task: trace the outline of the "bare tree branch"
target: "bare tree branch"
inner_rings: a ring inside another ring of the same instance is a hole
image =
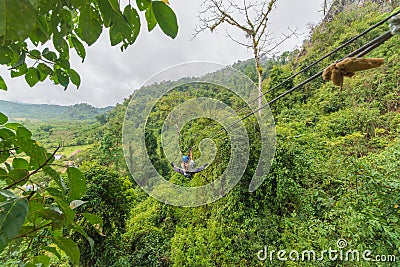
[[[246,4],[246,0],[243,0],[243,4],[246,18],[247,20],[247,24],[249,25],[253,32],[254,34],[254,26],[249,16],[248,9],[252,7],[250,5],[249,8]]]
[[[0,153],[6,152],[10,152],[10,153],[15,150],[19,148],[20,147],[14,147],[12,148],[7,149],[3,150],[0,150]]]
[[[268,17],[272,11],[273,7],[274,7],[277,0],[271,0],[268,5],[268,9],[267,9],[266,13],[263,14],[263,17],[261,21],[256,29],[256,33],[257,32],[259,31],[261,27],[266,27],[268,20],[269,17]],[[261,12],[263,12],[262,10]]]
[[[227,35],[232,41],[249,49],[252,49],[255,61],[255,65],[258,76],[259,104],[261,107],[262,85],[262,69],[260,61],[263,56],[270,53],[280,45],[293,36],[297,34],[291,29],[289,34],[283,34],[283,37],[277,42],[268,38],[269,35],[267,31],[268,27],[269,17],[275,6],[278,0],[244,0],[240,1],[234,0],[207,0],[202,3],[202,10],[199,17],[202,25],[195,29],[194,39],[200,32],[208,29],[212,32],[223,24],[227,24],[243,32],[245,36],[245,41],[240,41],[229,34],[228,30],[225,31]],[[261,108],[259,113],[261,116]]]
[[[226,34],[228,38],[229,38],[234,42],[238,44],[247,48],[248,49],[252,48],[252,46],[248,44],[241,42],[232,37],[229,33],[227,29],[226,32]]]
[[[28,179],[33,175],[37,173],[42,169],[49,163],[51,159],[53,159],[55,155],[60,148],[60,146],[58,146],[55,150],[45,161],[45,162],[36,169],[30,173],[29,173],[25,176],[18,180],[13,182],[13,183],[3,188],[5,190],[9,189],[18,184]]]

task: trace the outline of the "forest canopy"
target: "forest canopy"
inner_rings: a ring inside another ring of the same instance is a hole
[[[218,201],[194,208],[173,206],[157,201],[142,190],[129,170],[134,163],[125,160],[122,140],[124,119],[127,111],[139,121],[147,102],[167,87],[174,88],[152,107],[145,129],[146,148],[153,166],[170,182],[187,187],[201,186],[209,183],[223,172],[229,161],[230,139],[218,123],[206,118],[191,120],[181,128],[178,142],[166,144],[167,148],[184,151],[191,147],[195,158],[201,157],[200,140],[212,136],[216,151],[213,161],[206,169],[189,179],[173,170],[163,150],[162,127],[176,127],[164,122],[175,107],[196,97],[212,97],[238,112],[244,103],[237,95],[222,87],[213,87],[187,78],[184,83],[167,81],[151,84],[137,90],[122,103],[93,120],[79,125],[72,121],[52,123],[46,121],[34,124],[32,131],[0,114],[0,198],[2,210],[10,211],[15,217],[7,217],[0,211],[0,265],[52,266],[205,266],[371,266],[371,261],[384,260],[394,267],[400,256],[399,200],[400,102],[400,40],[398,34],[370,52],[367,57],[384,58],[385,63],[381,67],[357,73],[350,79],[346,78],[341,89],[319,77],[270,106],[276,129],[276,149],[270,170],[256,169],[261,147],[260,126],[253,115],[243,122],[250,141],[249,162],[242,178],[232,190]],[[309,37],[299,49],[261,60],[262,70],[262,90],[268,102],[388,30],[388,22],[381,25],[344,49],[276,88],[290,76],[388,16],[392,11],[392,6],[378,1],[363,1],[359,4],[349,4],[312,29]],[[41,144],[50,139],[49,131],[70,133],[74,141],[86,135],[88,144],[84,147],[74,142],[61,147],[49,147],[49,152]],[[253,60],[239,62],[232,65],[255,82],[259,79]],[[249,193],[249,185],[255,172],[265,180],[257,190]],[[327,256],[317,260],[311,252],[318,258],[331,248],[337,252],[335,261]],[[59,149],[68,154],[66,159],[54,160]],[[286,251],[286,261],[280,260],[276,254],[281,250]],[[225,78],[226,68],[211,74]],[[244,116],[251,110],[246,107],[239,112]],[[349,250],[360,254],[351,254],[352,259],[345,258]],[[369,251],[369,261],[362,257],[364,251]],[[305,250],[308,260],[301,260]],[[134,146],[127,152],[136,153]],[[134,119],[130,128],[135,129]],[[136,173],[147,171],[139,168]]]

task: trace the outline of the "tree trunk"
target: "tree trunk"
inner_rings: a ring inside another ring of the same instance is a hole
[[[260,107],[259,113],[260,118],[262,114],[261,106],[262,108],[262,98],[263,94],[262,89],[262,70],[258,71],[258,83],[259,99],[259,109]]]
[[[257,53],[255,51],[255,63],[256,69],[258,76],[258,101],[259,115],[261,118],[262,112],[261,108],[262,106],[262,98],[263,94],[262,89],[262,68],[260,62],[260,60]]]

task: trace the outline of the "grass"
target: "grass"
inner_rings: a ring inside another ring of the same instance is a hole
[[[71,155],[71,154],[75,152],[76,151],[81,150],[82,152],[93,147],[93,144],[88,144],[90,145],[82,145],[74,146],[62,147],[58,152],[58,154],[62,154],[66,156],[68,159]]]

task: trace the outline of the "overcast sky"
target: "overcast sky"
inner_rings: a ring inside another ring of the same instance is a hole
[[[114,105],[120,102],[153,75],[171,66],[192,61],[207,61],[225,64],[229,65],[240,60],[245,60],[253,57],[251,52],[227,38],[223,28],[214,33],[204,32],[190,42],[195,27],[199,24],[198,16],[201,0],[170,0],[171,5],[178,17],[179,31],[177,38],[173,40],[162,33],[158,27],[148,34],[144,24],[135,44],[122,53],[119,47],[111,47],[109,42],[108,31],[104,31],[99,40],[93,45],[87,48],[87,56],[83,64],[76,55],[75,51],[71,51],[72,67],[80,73],[82,81],[79,91],[72,85],[64,92],[62,86],[57,86],[48,81],[38,84],[32,88],[27,85],[23,77],[11,79],[9,73],[4,66],[0,66],[0,75],[5,79],[8,86],[8,92],[0,92],[0,99],[28,103],[41,103],[67,105],[78,103],[87,103],[100,107]],[[298,32],[305,34],[297,38],[293,38],[285,43],[280,49],[284,51],[293,49],[301,44],[303,40],[308,34],[308,25],[318,23],[322,18],[322,0],[278,0],[277,8],[273,12],[270,19],[270,31],[276,38],[280,38],[281,33],[287,32],[287,28],[297,28]]]

